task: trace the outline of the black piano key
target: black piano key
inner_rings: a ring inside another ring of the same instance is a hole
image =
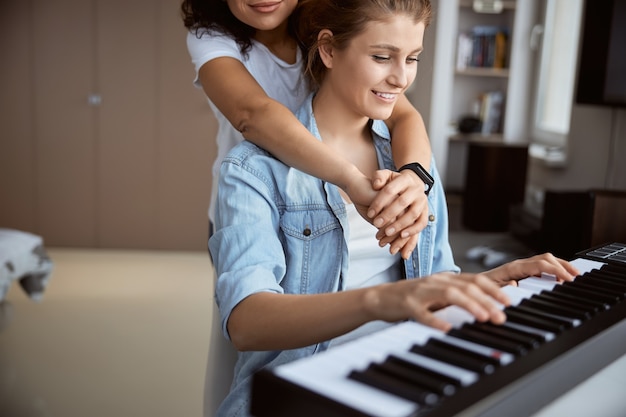
[[[607,277],[614,280],[618,282],[626,282],[626,275],[618,273],[618,272],[606,270],[607,269],[593,269],[587,273],[591,273]]]
[[[437,403],[440,397],[433,392],[420,389],[407,381],[393,377],[382,371],[373,364],[363,371],[353,371],[349,374],[349,378],[389,393],[393,394],[422,405],[433,405]]]
[[[429,377],[426,375],[420,375],[403,367],[392,361],[386,361],[382,363],[373,363],[370,365],[370,369],[378,373],[387,375],[392,378],[396,379],[418,391],[421,391],[416,402],[430,401],[429,393],[436,393],[438,396],[443,394],[424,385],[424,381]],[[438,386],[434,387],[444,392],[451,392],[449,388],[451,387],[456,392],[456,386],[449,384],[444,387]]]
[[[586,319],[591,317],[601,309],[595,306],[588,303],[577,302],[575,299],[568,298],[550,293],[543,293],[535,294],[531,298],[548,302],[577,311],[585,315]]]
[[[541,345],[541,341],[539,337],[528,333],[494,324],[489,322],[475,322],[473,323],[465,323],[462,327],[484,332],[491,335],[522,344],[525,347],[530,350],[538,347]]]
[[[593,269],[587,273],[592,274],[596,276],[600,276],[614,281],[618,283],[626,283],[626,276],[622,274],[617,273],[610,271],[603,270],[597,269]]]
[[[559,300],[563,300],[566,302],[570,302],[575,303],[579,305],[584,306],[585,311],[591,311],[594,313],[607,310],[611,307],[609,304],[600,301],[594,300],[581,298],[579,294],[570,294],[566,292],[562,291],[552,291],[542,290],[539,294],[547,297],[556,298]],[[558,286],[557,288],[562,288]]]
[[[496,364],[502,365],[506,365],[514,361],[515,357],[513,353],[508,352],[480,343],[448,335],[443,339],[447,343],[477,354],[484,356],[496,361]]]
[[[516,307],[512,306],[504,309],[507,319],[515,323],[518,323],[548,331],[557,334],[561,333],[565,330],[565,326],[561,324],[534,315],[519,311]]]
[[[552,332],[546,330],[528,326],[520,323],[516,323],[511,321],[507,321],[499,326],[516,331],[519,331],[525,334],[529,334],[538,337],[541,341],[546,342],[552,341],[556,338],[556,334]]]
[[[568,307],[561,304],[557,304],[551,301],[547,301],[539,297],[532,296],[531,298],[524,300],[519,304],[539,309],[547,312],[580,320],[586,320],[590,318],[590,314],[584,311],[577,309]]]
[[[447,363],[482,374],[492,374],[495,370],[495,366],[485,360],[476,358],[469,355],[464,355],[457,352],[453,351],[427,343],[424,345],[415,345],[409,350],[413,353],[419,354]]]
[[[526,312],[524,313],[535,315],[544,319],[553,321],[564,325],[566,329],[580,325],[580,320],[547,312],[543,310],[533,307],[525,305],[521,305],[514,306],[521,312]]]
[[[396,355],[391,354],[387,357],[386,361],[396,363],[406,369],[411,370],[421,375],[424,375],[436,381],[435,385],[452,385],[459,388],[462,384],[460,380],[451,376],[445,375],[428,368],[426,368],[412,362],[410,362]],[[432,390],[436,392],[438,390],[434,389]]]
[[[397,376],[398,378],[402,378],[427,391],[431,391],[443,396],[449,396],[455,394],[457,385],[451,383],[442,378],[432,376],[430,372],[421,372],[415,367],[406,366],[407,362],[402,363],[393,359],[391,356],[377,366],[381,369],[381,371],[386,372],[393,376]]]
[[[577,279],[578,282],[582,282],[587,284],[614,291],[622,296],[626,295],[626,280],[623,284],[619,284],[601,277],[597,277],[593,275],[589,274],[590,275],[585,275],[578,278]]]
[[[617,281],[612,277],[606,273],[596,272],[587,272],[580,277],[575,281],[601,289],[616,290],[621,296],[626,286],[626,280]]]
[[[601,310],[601,306],[585,301],[581,301],[573,297],[563,294],[548,292],[543,292],[532,295],[530,299],[540,301],[544,303],[549,303],[564,309],[567,311],[577,311],[581,318],[585,320],[590,319],[594,315]]]
[[[431,370],[439,374],[445,375],[459,382],[460,386],[467,386],[476,382],[479,378],[480,374],[466,369],[421,355],[413,353],[407,350],[406,352],[399,352],[394,355],[407,361]]]
[[[600,269],[604,271],[609,271],[617,273],[625,277],[626,280],[626,265],[622,266],[623,265],[608,264],[604,264]]]
[[[596,279],[600,280],[622,288],[626,288],[626,279],[619,277],[613,275],[609,273],[596,270],[592,270],[581,277],[581,278],[586,277],[592,277]]]
[[[552,290],[553,292],[558,293],[563,293],[578,297],[581,301],[590,300],[599,302],[605,305],[604,309],[607,310],[611,307],[609,306],[616,304],[617,302],[614,297],[608,297],[603,294],[598,293],[594,291],[591,291],[585,288],[574,287],[570,285],[564,285],[570,283],[567,282],[560,285],[556,285]]]
[[[454,328],[447,332],[450,335],[462,339],[471,341],[500,350],[518,355],[522,355],[526,354],[528,350],[522,345],[520,343],[512,342],[480,332],[468,329],[458,329]]]
[[[561,286],[573,286],[578,289],[582,289],[587,291],[592,292],[606,296],[610,300],[612,300],[612,304],[616,304],[625,297],[622,294],[603,287],[599,287],[595,285],[587,284],[583,282],[575,282],[564,282]]]
[[[461,346],[456,345],[448,342],[452,340],[451,338],[442,339],[436,338],[430,338],[426,344],[436,346],[451,351],[456,352],[463,355],[486,361],[491,364],[495,366],[499,366],[502,364],[501,357],[496,357],[469,350]]]

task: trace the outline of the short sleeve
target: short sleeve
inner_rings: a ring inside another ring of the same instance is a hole
[[[187,35],[187,46],[195,71],[194,85],[200,89],[201,85],[198,76],[199,69],[206,63],[213,59],[223,57],[231,57],[236,59],[242,61],[242,55],[236,41],[224,34],[213,31],[206,31],[196,34],[195,31],[189,31]]]

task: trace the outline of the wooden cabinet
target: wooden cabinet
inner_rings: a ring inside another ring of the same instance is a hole
[[[207,212],[211,182],[210,166],[215,154],[214,143],[216,124],[203,94],[192,86],[193,68],[186,50],[185,32],[179,13],[179,0],[139,0],[131,2],[96,0],[36,0],[28,3],[13,0],[0,3],[0,21],[6,34],[0,45],[0,52],[11,65],[2,69],[0,80],[4,93],[0,98],[3,108],[12,108],[11,113],[0,116],[0,193],[3,202],[0,208],[0,227],[10,227],[41,234],[49,246],[206,250]]]
[[[510,211],[513,206],[521,204],[524,199],[527,169],[528,146],[519,144],[504,144],[498,141],[476,141],[468,141],[468,148],[465,189],[463,196],[463,224],[467,229],[485,232],[501,232],[509,230]]]

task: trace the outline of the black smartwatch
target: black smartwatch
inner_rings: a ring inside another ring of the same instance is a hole
[[[428,195],[434,184],[434,179],[424,167],[420,163],[414,162],[405,165],[399,168],[398,171],[399,172],[406,169],[412,170],[426,185],[425,195]]]

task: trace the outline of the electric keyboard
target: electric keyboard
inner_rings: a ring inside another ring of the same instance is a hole
[[[473,317],[455,305],[435,313],[455,326],[446,333],[412,322],[404,322],[313,356],[255,374],[253,381],[251,411],[255,417],[333,417],[338,416],[387,417],[493,417],[529,415],[626,353],[626,268],[580,257],[572,262],[582,274],[571,283],[559,284],[548,277],[521,280],[519,287],[504,287],[514,305],[504,308],[508,320],[503,326],[474,322]]]

